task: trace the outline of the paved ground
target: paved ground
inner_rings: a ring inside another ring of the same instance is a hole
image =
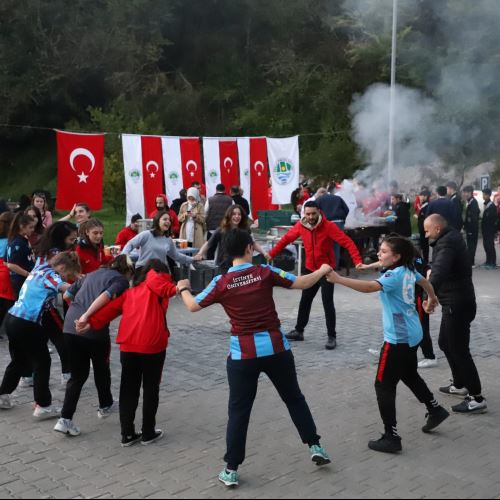
[[[340,347],[335,353],[324,351],[325,329],[319,296],[315,304],[306,343],[294,347],[302,388],[312,408],[326,447],[335,460],[331,468],[316,470],[309,461],[308,451],[301,444],[284,407],[267,380],[263,379],[249,434],[248,459],[241,471],[243,483],[238,491],[226,491],[214,480],[222,465],[227,407],[225,359],[228,348],[228,327],[224,314],[217,308],[190,317],[178,301],[174,301],[168,317],[172,335],[162,390],[158,425],[166,431],[167,439],[149,448],[137,447],[126,450],[120,449],[118,415],[102,422],[96,418],[97,402],[94,387],[89,383],[83,394],[76,420],[84,432],[80,438],[70,439],[52,432],[53,422],[32,422],[30,411],[32,396],[28,390],[14,394],[16,409],[0,413],[0,497],[33,498],[109,497],[306,498],[346,497],[379,498],[395,497],[500,498],[500,418],[498,408],[500,397],[500,338],[498,324],[500,272],[476,271],[476,278],[480,307],[474,330],[473,346],[491,409],[487,415],[468,418],[453,416],[436,435],[427,436],[420,432],[426,412],[403,386],[399,391],[398,410],[405,451],[398,457],[375,455],[366,448],[367,440],[377,436],[381,428],[373,387],[375,366],[366,349],[378,347],[382,340],[379,302],[375,296],[364,296],[338,289],[337,296]],[[277,300],[286,329],[294,326],[299,294],[289,291],[277,292]],[[442,358],[439,367],[423,374],[433,389],[447,382],[450,374]],[[56,401],[62,401],[63,393],[59,385],[59,362],[54,355],[53,386]],[[117,395],[119,376],[118,355],[113,353],[114,387]],[[8,361],[7,345],[4,341],[0,345],[0,372]],[[443,399],[447,407],[456,401]],[[434,317],[434,333],[439,317]]]

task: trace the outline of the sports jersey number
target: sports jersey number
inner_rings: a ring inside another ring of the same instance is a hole
[[[413,274],[408,272],[405,275],[403,283],[403,298],[406,304],[411,305],[415,305],[415,282],[413,278]]]

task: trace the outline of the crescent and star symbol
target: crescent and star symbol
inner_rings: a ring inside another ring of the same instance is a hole
[[[80,183],[86,183],[90,175],[93,171],[95,167],[96,162],[95,157],[88,149],[82,148],[76,148],[71,154],[69,159],[72,170],[76,173]],[[83,156],[89,159],[92,165],[89,174],[87,175],[83,171],[79,175],[75,167],[75,161],[79,156]]]
[[[193,160],[191,160],[186,163],[186,170],[190,173],[191,177],[194,177],[198,169],[198,164]],[[192,166],[194,167],[194,171],[190,171],[190,167]]]
[[[159,172],[160,168],[157,162],[155,161],[149,161],[146,165],[146,171],[149,173],[151,178],[153,179],[155,178],[157,173]],[[155,171],[153,172],[150,171],[150,166],[154,167]]]
[[[256,172],[257,172],[259,177],[262,176],[262,175],[265,170],[265,166],[263,162],[261,161],[257,161],[256,163],[255,161],[254,168]],[[261,167],[261,171],[259,171],[258,167]]]
[[[232,167],[233,167],[234,163],[233,159],[229,157],[226,157],[224,160],[224,166],[227,170],[229,173]],[[228,165],[229,163],[229,167]]]

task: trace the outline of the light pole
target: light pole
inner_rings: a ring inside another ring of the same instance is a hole
[[[394,172],[395,127],[396,88],[396,75],[397,53],[397,36],[398,14],[398,0],[393,0],[393,16],[392,39],[392,50],[391,73],[390,103],[389,132],[388,166],[388,179],[389,183],[393,180]]]

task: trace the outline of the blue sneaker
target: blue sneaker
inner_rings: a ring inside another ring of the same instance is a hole
[[[234,471],[230,472],[226,470],[228,469],[224,469],[219,475],[219,481],[223,483],[226,487],[231,488],[235,488],[239,486],[239,473]]]
[[[322,447],[318,445],[315,445],[310,448],[311,455],[311,459],[318,467],[327,465],[331,463],[331,460],[329,456],[326,452]]]

